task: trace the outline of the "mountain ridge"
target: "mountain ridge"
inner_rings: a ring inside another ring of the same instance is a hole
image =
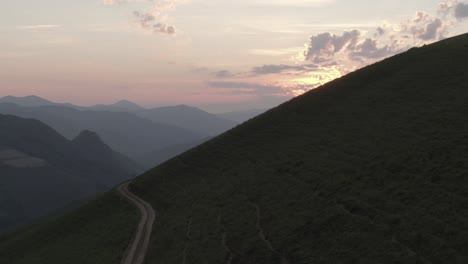
[[[107,105],[106,104],[102,104],[96,105],[89,107],[89,110],[94,110],[113,111],[117,111],[130,112],[132,113],[145,110],[147,109],[135,103],[128,100],[123,99],[115,103]]]
[[[151,121],[157,125],[168,126],[173,126],[200,135],[200,139],[204,137],[214,136],[224,132],[236,126],[237,122],[224,118],[218,115],[212,114],[195,107],[186,105],[181,105],[152,108],[148,109],[125,99],[109,105],[102,104],[89,107],[84,107],[67,104],[54,103],[45,99],[35,96],[38,100],[33,104],[27,104],[28,99],[24,97],[15,97],[7,96],[0,99],[0,105],[8,105],[10,110],[15,105],[22,107],[36,107],[36,110],[49,108],[49,114],[51,109],[56,109],[56,111],[65,111],[70,114],[73,111],[90,112],[98,112],[102,115],[105,112],[109,112],[108,115],[117,114],[126,115],[130,114]],[[77,128],[73,129],[73,134],[63,128],[55,126],[55,124],[50,122],[45,118],[40,119],[52,126],[69,138],[74,136],[78,133]],[[111,142],[107,142],[120,151],[134,158],[143,153],[129,153],[115,145]],[[81,126],[79,129],[88,129],[97,130],[92,127]],[[177,141],[173,145],[179,145],[189,142]],[[15,112],[9,112],[7,108],[3,113],[10,114],[15,114]],[[150,152],[155,151],[158,149],[148,150],[144,150]],[[189,140],[197,141],[198,139],[192,140],[195,138],[189,138]],[[169,146],[161,146],[162,149]],[[67,121],[60,120],[62,123]],[[10,100],[9,98],[15,98]],[[57,113],[52,114],[57,115]]]
[[[110,149],[99,136],[98,134],[89,130],[84,130],[72,140],[72,142],[78,145],[96,144],[97,145],[102,148],[109,149]]]
[[[0,103],[6,102],[8,103],[12,103],[25,106],[36,106],[47,105],[51,105],[56,104],[48,100],[35,95],[31,95],[22,97],[11,96],[7,96],[0,98]]]
[[[10,114],[26,118],[34,118],[40,120],[50,126],[69,139],[76,137],[81,131],[87,129],[97,132],[107,145],[119,152],[137,161],[142,156],[153,151],[172,145],[182,144],[186,142],[198,141],[206,137],[206,136],[169,124],[155,123],[149,120],[128,112],[86,111],[82,111],[67,107],[54,105],[50,106],[30,107],[23,107],[9,103],[0,104],[0,113]]]
[[[222,113],[218,114],[217,115],[225,119],[231,120],[240,124],[253,118],[267,111],[267,109],[251,109],[249,110],[235,111]]]
[[[139,113],[143,117],[147,118],[155,122],[162,123],[166,123],[192,130],[208,136],[214,136],[224,132],[236,126],[238,123],[224,119],[216,115],[204,111],[195,107],[184,105],[173,106],[161,107],[149,109]]]

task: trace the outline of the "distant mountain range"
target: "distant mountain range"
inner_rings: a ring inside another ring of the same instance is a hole
[[[123,112],[95,111],[86,110],[82,111],[67,107],[53,105],[49,106],[25,107],[9,103],[4,103],[0,105],[0,113],[13,115],[26,118],[34,118],[43,122],[50,126],[69,139],[76,137],[83,130],[90,130],[96,132],[103,140],[107,144],[114,149],[137,161],[146,155],[169,146],[183,144],[200,141],[208,136],[201,134],[168,124],[156,123],[131,113]]]
[[[205,141],[209,140],[209,138],[205,138],[204,140],[190,143],[174,145],[170,146],[164,148],[147,154],[142,156],[138,159],[140,163],[148,167],[152,166],[155,164],[160,164],[166,161],[183,153],[188,150],[193,148],[199,145]]]
[[[31,95],[29,96],[19,97],[13,96],[9,96],[1,97],[0,100],[0,104],[3,103],[10,103],[15,104],[26,107],[51,106],[61,106],[70,107],[76,109],[82,110],[86,109],[86,107],[82,107],[68,103],[56,103],[40,97],[35,95]]]
[[[267,111],[267,109],[250,109],[252,110],[237,111],[229,112],[218,114],[219,117],[236,122],[240,124],[253,118]]]
[[[72,202],[88,198],[96,193],[106,191],[113,187],[117,184],[137,175],[143,171],[142,166],[108,147],[94,132],[84,131],[71,141],[67,139],[40,121],[0,114],[0,232],[31,221],[63,207]]]
[[[170,124],[194,131],[209,136],[216,136],[236,126],[236,122],[224,119],[221,118],[215,115],[201,110],[197,108],[184,105],[177,105],[179,106],[174,106],[155,108],[137,112],[135,113],[141,116],[158,123],[165,123]]]
[[[90,110],[101,111],[110,111],[125,112],[129,112],[133,113],[147,110],[147,109],[139,105],[134,103],[127,100],[122,100],[118,102],[113,104],[107,105],[102,104],[89,107]]]
[[[253,117],[263,112],[265,110],[254,110],[234,112],[216,115],[204,111],[197,108],[184,105],[161,107],[148,109],[127,100],[123,100],[111,105],[97,105],[90,107],[84,107],[66,103],[58,103],[36,96],[17,97],[11,96],[0,98],[0,113],[13,115],[26,118],[35,118],[47,124],[69,139],[75,138],[82,130],[95,131],[109,146],[139,162],[149,168],[157,165],[161,162],[181,153],[213,136],[220,134]],[[152,160],[158,163],[148,163]]]
[[[14,96],[6,96],[1,98],[0,99],[0,103],[11,103],[21,105],[21,106],[32,107],[38,106],[53,105],[54,103],[45,99],[41,98],[37,96],[16,97]]]
[[[127,112],[150,120],[154,122],[168,124],[189,130],[201,134],[208,136],[214,136],[220,134],[237,125],[238,123],[229,119],[225,119],[217,115],[209,113],[197,108],[184,105],[161,107],[148,109],[127,100],[120,101],[114,104],[106,105],[97,105],[89,107],[84,107],[66,103],[55,103],[43,98],[36,96],[17,97],[7,96],[0,99],[0,103],[12,103],[21,106],[27,107],[50,106],[59,106],[71,108],[82,111],[98,111],[121,112]]]

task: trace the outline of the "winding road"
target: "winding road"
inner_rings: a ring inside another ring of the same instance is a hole
[[[143,264],[147,251],[152,231],[153,224],[156,215],[154,210],[150,204],[133,194],[129,191],[128,187],[130,183],[130,181],[119,186],[117,190],[121,195],[127,199],[137,207],[140,211],[141,217],[138,227],[134,236],[123,256],[120,264]]]

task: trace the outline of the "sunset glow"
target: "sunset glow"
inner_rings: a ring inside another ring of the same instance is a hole
[[[136,0],[113,0],[59,1],[28,1],[31,9],[36,10],[33,15],[23,12],[24,1],[9,1],[2,4],[0,31],[4,37],[0,43],[0,95],[22,96],[35,94],[58,101],[86,105],[109,103],[125,99],[149,106],[184,103],[215,111],[251,108],[269,108],[357,69],[408,49],[468,31],[468,25],[463,12],[458,12],[456,8],[465,2],[458,0],[419,0],[399,6],[399,1],[381,1],[372,4],[365,0],[349,1],[332,0],[308,1],[278,1]],[[364,9],[374,11],[362,18]]]

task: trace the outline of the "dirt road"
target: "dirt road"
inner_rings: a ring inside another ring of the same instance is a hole
[[[120,264],[143,264],[147,251],[149,243],[152,230],[153,223],[155,219],[155,212],[151,205],[133,194],[129,191],[128,187],[131,182],[128,182],[121,185],[117,188],[118,192],[136,206],[140,210],[141,218],[138,227],[134,236],[123,256]]]

